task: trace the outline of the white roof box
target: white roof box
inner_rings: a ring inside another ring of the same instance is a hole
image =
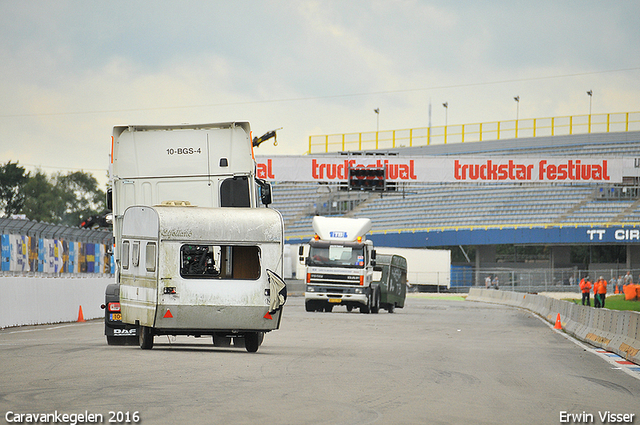
[[[315,232],[321,240],[334,241],[342,241],[347,242],[356,241],[358,236],[361,236],[364,242],[366,233],[370,231],[372,226],[370,218],[356,218],[330,217],[314,216],[312,222],[313,228]]]

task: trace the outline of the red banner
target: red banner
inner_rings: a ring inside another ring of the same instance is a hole
[[[503,182],[507,183],[542,182],[586,182],[621,183],[623,174],[623,158],[561,158],[557,157],[535,158],[505,157],[398,157],[352,156],[333,157],[325,156],[273,156],[271,157],[256,157],[258,178],[275,181],[307,182],[311,181],[326,182],[347,182],[349,168],[386,168],[386,181],[401,182]]]

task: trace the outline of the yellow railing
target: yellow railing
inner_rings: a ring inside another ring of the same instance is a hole
[[[469,124],[414,128],[406,129],[309,136],[309,154],[326,152],[367,150],[457,143],[531,137],[558,136],[562,135],[619,132],[640,130],[640,112],[625,112],[619,113],[580,115],[558,117],[526,119]]]

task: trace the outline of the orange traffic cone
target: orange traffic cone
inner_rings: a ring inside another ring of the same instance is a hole
[[[560,315],[558,312],[555,324],[554,329],[562,329],[561,318],[560,319]]]
[[[83,315],[82,306],[80,306],[79,309],[78,317],[77,322],[85,322],[85,320]]]
[[[617,285],[616,285],[614,290],[614,294],[619,294],[619,290]]]

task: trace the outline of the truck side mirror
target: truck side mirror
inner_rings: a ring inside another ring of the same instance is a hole
[[[375,269],[374,267],[374,272],[372,278],[373,281],[376,282],[381,282],[382,278],[382,272]]]
[[[374,260],[376,259],[376,251],[375,249],[371,251],[371,259]]]
[[[112,188],[108,188],[107,190],[106,197],[106,206],[109,211],[112,211],[113,209],[113,190]]]
[[[271,184],[261,179],[256,179],[257,184],[259,185],[261,201],[264,205],[268,205],[272,203],[272,195]]]
[[[383,270],[382,266],[374,266],[373,269],[373,271],[378,272],[382,272]]]

